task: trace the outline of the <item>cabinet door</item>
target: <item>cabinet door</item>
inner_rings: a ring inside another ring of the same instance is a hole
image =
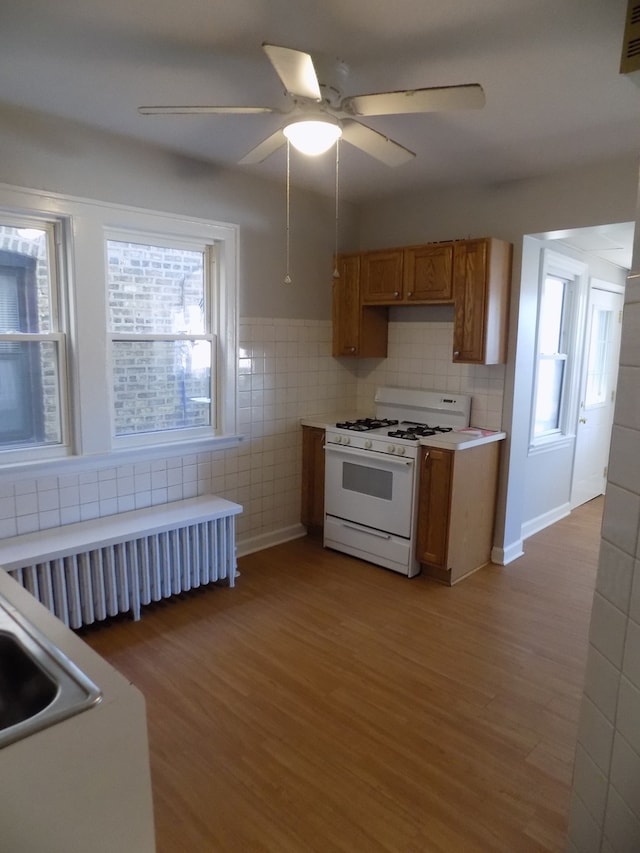
[[[337,266],[339,277],[333,279],[333,301],[332,305],[333,333],[332,355],[336,357],[346,356],[371,358],[387,356],[388,328],[388,309],[382,305],[362,306],[360,296],[361,258],[359,254],[339,256]]]
[[[404,250],[404,287],[405,299],[410,302],[444,302],[451,301],[453,297],[453,243],[439,243],[422,246],[410,247]]]
[[[320,529],[324,526],[324,450],[325,430],[314,427],[303,427],[302,466],[301,521],[306,527]]]
[[[361,275],[362,297],[363,303],[378,304],[389,304],[403,299],[402,285],[403,249],[394,249],[392,250],[366,252],[361,257]]]
[[[338,258],[337,266],[339,277],[333,280],[333,345],[332,354],[337,357],[358,355],[359,345],[359,328],[360,306],[359,284],[360,270],[360,255],[343,255]]]
[[[426,447],[422,449],[419,491],[417,544],[416,543],[416,557],[420,563],[427,563],[442,569],[447,570],[447,559],[453,465],[453,451]]]
[[[485,347],[486,293],[487,258],[487,240],[470,240],[456,243],[454,249],[454,271],[453,275],[455,304],[454,327],[454,344],[453,361],[483,363]]]

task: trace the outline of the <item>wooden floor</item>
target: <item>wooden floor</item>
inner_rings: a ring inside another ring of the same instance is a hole
[[[602,499],[595,500],[526,542],[526,555],[507,567],[488,566],[450,590],[421,577],[410,579],[333,552],[306,538],[242,558],[236,589],[212,588],[145,610],[141,622],[119,621],[84,634],[86,641],[143,690],[147,700],[158,853],[308,853],[496,853],[563,852],[577,721],[586,657],[588,626],[599,542]]]

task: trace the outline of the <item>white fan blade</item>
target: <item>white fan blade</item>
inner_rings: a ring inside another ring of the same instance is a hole
[[[263,162],[266,158],[272,154],[286,142],[286,138],[280,129],[260,143],[245,155],[238,163],[242,165],[250,165]]]
[[[341,107],[355,116],[390,115],[466,109],[482,108],[485,103],[484,91],[478,83],[453,86],[428,88],[346,97]]]
[[[264,43],[262,46],[283,84],[287,93],[291,95],[305,98],[320,102],[322,98],[316,73],[311,56],[304,52],[293,49]]]
[[[138,108],[138,113],[142,115],[190,114],[196,115],[205,114],[251,114],[272,113],[277,111],[268,107],[220,106],[192,106],[184,105],[182,106],[142,106]]]
[[[380,133],[356,121],[346,120],[341,122],[342,128],[342,139],[360,149],[371,156],[390,166],[395,167],[402,165],[412,160],[416,155],[408,149],[397,143]]]

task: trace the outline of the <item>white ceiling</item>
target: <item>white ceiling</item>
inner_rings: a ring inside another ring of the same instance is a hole
[[[263,164],[239,168],[237,161],[282,123],[278,115],[140,117],[135,108],[142,104],[284,105],[281,84],[260,46],[265,41],[309,51],[313,56],[339,58],[350,66],[344,94],[480,82],[486,93],[484,110],[373,118],[364,121],[417,153],[416,159],[393,170],[346,144],[341,146],[341,195],[355,201],[442,184],[503,182],[636,152],[640,138],[640,89],[618,72],[627,0],[322,0],[179,0],[24,0],[3,4],[0,20],[0,104],[48,113],[170,148],[181,153],[264,177],[284,180],[284,151],[279,151]],[[333,190],[332,154],[292,164],[292,181],[326,193]]]

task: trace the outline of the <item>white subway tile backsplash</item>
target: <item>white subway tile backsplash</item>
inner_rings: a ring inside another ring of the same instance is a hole
[[[130,511],[135,509],[135,496],[131,493],[118,496],[117,500],[118,508],[118,512],[125,512]]]
[[[574,771],[575,784],[574,789],[596,823],[601,826],[604,822],[607,791],[607,778],[605,774],[592,760],[583,747],[578,744],[576,751]]]
[[[582,701],[578,734],[578,741],[584,748],[598,767],[606,774],[608,774],[612,747],[614,730],[612,724],[588,697],[584,696]]]
[[[592,645],[617,667],[621,669],[624,649],[626,622],[626,615],[597,592],[594,596],[589,638]]]
[[[636,688],[640,690],[640,625],[629,618],[627,625],[627,629],[624,652],[623,665],[623,673]]]
[[[18,515],[16,519],[16,535],[20,535],[34,532],[40,529],[39,524],[39,517],[37,513],[31,513],[33,514]]]
[[[634,814],[640,820],[640,756],[620,733],[616,733],[614,741],[610,779],[612,784]]]
[[[600,842],[602,827],[594,818],[581,798],[574,792],[571,799],[569,826],[569,837],[572,845],[581,853],[600,853]]]
[[[18,535],[17,517],[13,516],[12,517],[0,519],[0,538],[9,538]]]
[[[597,575],[596,588],[604,597],[622,611],[626,612],[629,606],[634,566],[634,558],[629,554],[603,540],[601,544],[600,555],[600,567]]]
[[[634,571],[633,576],[631,596],[629,608],[629,614],[636,622],[640,623],[640,559],[636,559],[634,562]]]
[[[17,517],[22,517],[30,515],[37,514],[38,510],[38,497],[35,491],[33,493],[21,494],[16,494],[15,503]]]
[[[617,730],[628,742],[636,752],[640,753],[640,704],[640,690],[631,683],[627,678],[623,676],[620,683],[617,719]]]
[[[621,671],[616,667],[594,647],[590,647],[585,677],[584,692],[594,703],[611,723],[615,722],[618,686]]]
[[[615,853],[638,853],[640,849],[640,822],[614,788],[610,787],[609,792],[604,828],[605,837]]]
[[[609,460],[608,477],[609,481],[631,492],[637,491],[640,480],[640,430],[614,425],[612,436],[612,442]]]
[[[640,494],[629,491],[609,483],[607,489],[602,528],[602,535],[609,542],[629,554],[634,554],[638,537],[638,529],[640,525]]]

